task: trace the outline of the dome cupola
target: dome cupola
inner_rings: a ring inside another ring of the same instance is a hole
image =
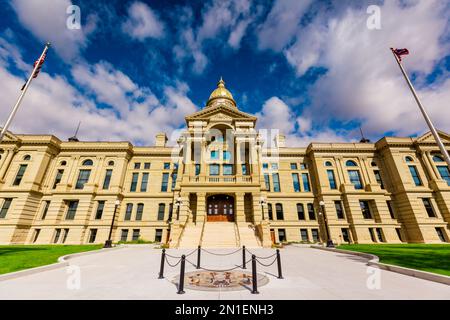
[[[206,107],[212,106],[213,105],[219,102],[223,102],[227,104],[231,104],[232,106],[236,107],[236,103],[232,95],[229,90],[225,87],[225,83],[223,79],[221,77],[217,85],[217,87],[211,94],[208,100]]]

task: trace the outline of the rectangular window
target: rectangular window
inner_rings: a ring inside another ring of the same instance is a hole
[[[231,164],[224,164],[223,167],[223,175],[232,175],[233,173],[233,165]]]
[[[327,170],[328,179],[329,181],[330,189],[337,189],[337,187],[335,179],[334,171],[332,170]]]
[[[390,216],[392,219],[396,219],[394,211],[392,206],[392,202],[393,201],[389,200],[385,202],[387,203],[387,205],[390,215]]]
[[[273,172],[272,177],[274,192],[279,192],[281,191],[280,188],[279,174],[278,173],[274,173]]]
[[[124,220],[127,221],[131,220],[133,205],[134,204],[128,203],[127,203],[126,207],[126,211],[125,215]]]
[[[132,179],[130,187],[130,192],[135,192],[137,187],[138,180],[139,174],[137,173],[133,173],[132,175]]]
[[[274,170],[278,170],[278,164],[276,163],[271,163],[271,169]]]
[[[372,242],[376,242],[376,240],[373,228],[369,228],[369,230],[368,228],[369,232]]]
[[[268,163],[263,163],[263,169],[268,169]]]
[[[379,170],[374,170],[374,173],[377,183],[380,185],[381,189],[384,189],[384,185],[382,180],[381,175]]]
[[[137,205],[136,216],[136,221],[138,221],[142,220],[143,212],[144,208],[144,204],[140,203]]]
[[[0,218],[5,218],[8,211],[12,202],[12,198],[5,198],[1,209],[0,212]]]
[[[297,170],[297,163],[291,163],[290,166],[291,170]]]
[[[106,171],[104,180],[103,185],[103,190],[105,190],[109,189],[111,179],[112,175],[112,169],[107,169]]]
[[[359,171],[357,170],[349,170],[348,172],[350,180],[350,182],[354,185],[355,189],[359,189],[357,190],[363,189],[362,183]]]
[[[53,186],[53,189],[56,189],[57,186],[61,181],[63,174],[64,170],[63,169],[59,169],[57,172]]]
[[[94,243],[96,239],[97,231],[97,229],[90,229],[89,239],[89,243]]]
[[[55,233],[53,243],[58,243],[60,237],[61,231],[61,229],[55,229]]]
[[[66,215],[66,220],[74,220],[76,213],[79,201],[77,200],[70,200],[72,201],[68,201],[67,207],[68,207]]]
[[[243,175],[249,175],[248,168],[247,164],[243,163],[245,164],[241,164],[242,172]]]
[[[45,201],[44,208],[41,218],[41,220],[45,220],[46,216],[47,215],[50,203],[50,201]]]
[[[341,230],[343,239],[345,243],[346,242],[348,243],[350,242],[349,233],[349,229],[347,228],[342,228]]]
[[[447,242],[446,238],[445,237],[443,228],[437,227],[435,229],[437,234],[439,238],[442,242]]]
[[[303,163],[300,164],[300,169],[302,170],[306,170],[308,168],[307,164]]]
[[[334,201],[336,211],[337,215],[337,218],[340,219],[344,219],[344,212],[343,208],[342,203],[341,201]]]
[[[282,204],[278,203],[275,205],[276,211],[276,216],[277,220],[284,220],[284,216]]]
[[[318,229],[311,229],[312,236],[313,242],[319,242],[319,234]]]
[[[158,213],[157,220],[162,221],[164,220],[165,212],[165,205],[164,203],[160,203],[158,207]]]
[[[305,192],[309,192],[311,191],[309,179],[309,174],[307,173],[302,173],[303,187],[303,188]]]
[[[230,160],[231,158],[231,153],[228,151],[223,151],[223,160]]]
[[[164,163],[163,167],[165,170],[169,170],[170,168],[170,162],[165,162],[167,163]]]
[[[27,165],[20,165],[18,172],[15,179],[13,183],[14,186],[19,186],[23,178],[25,171],[27,167]]]
[[[308,242],[309,242],[309,239],[307,229],[300,229],[301,241]]]
[[[379,243],[380,242],[385,242],[384,237],[382,230],[382,228],[376,228],[376,231]]]
[[[38,239],[41,229],[35,229],[34,232],[34,234],[32,242],[35,243]]]
[[[104,209],[105,201],[98,201],[97,209],[95,217],[96,220],[97,218],[97,220],[102,218],[102,216]]]
[[[264,178],[265,184],[267,191],[270,191],[270,179],[269,174],[264,174]]]
[[[162,241],[162,229],[156,229],[155,234],[155,242],[159,242],[158,243]]]
[[[67,239],[69,231],[69,229],[64,229],[63,231],[63,235],[61,243],[65,243]]]
[[[162,177],[161,192],[167,192],[168,188],[169,173],[163,173]]]
[[[279,242],[285,242],[286,240],[286,233],[285,229],[278,229],[278,232]]]
[[[120,241],[122,241],[126,242],[128,237],[128,231],[129,233],[128,229],[122,229],[121,232],[121,236]]]
[[[212,150],[210,153],[210,158],[213,160],[218,160],[219,156],[218,158],[218,152],[216,150]]]
[[[305,220],[305,218],[304,205],[301,203],[297,203],[297,210],[298,220]]]
[[[145,192],[147,191],[148,181],[149,173],[143,173],[142,178],[140,190],[141,192]]]
[[[363,215],[364,219],[373,219],[372,216],[369,203],[368,201],[359,201],[361,210]]]
[[[316,220],[314,205],[312,203],[308,203],[307,206],[309,219],[312,220]]]
[[[79,173],[75,188],[76,189],[80,190],[83,189],[85,184],[88,183],[91,171],[92,170],[85,169],[83,169],[79,171]]]
[[[298,173],[292,173],[293,186],[294,192],[300,192],[299,176]]]
[[[197,177],[200,173],[201,169],[201,165],[199,164],[195,164],[195,174]]]
[[[403,242],[403,236],[402,238],[401,228],[395,228],[397,235],[399,239],[399,240]]]
[[[172,179],[171,190],[172,192],[175,188],[177,179],[177,173],[172,173],[171,177]]]
[[[140,169],[141,165],[142,164],[137,162],[135,163],[134,164],[134,169],[136,170]]]
[[[422,186],[422,182],[418,173],[416,166],[410,165],[409,168],[411,175],[416,186]]]
[[[144,169],[148,169],[147,170],[151,168],[151,163],[147,163],[149,162],[145,163],[144,164]]]
[[[268,203],[268,212],[269,220],[273,220],[273,211],[272,204],[270,203]]]
[[[210,176],[214,176],[219,175],[219,165],[217,164],[210,164]]]
[[[137,241],[139,239],[140,235],[140,229],[133,229],[132,237],[132,241]]]
[[[430,199],[428,198],[423,198],[423,203],[425,208],[428,215],[428,216],[433,218],[436,217],[435,211],[434,210]]]
[[[450,172],[448,167],[446,166],[437,166],[438,171],[442,179],[446,181],[447,185],[450,186]]]

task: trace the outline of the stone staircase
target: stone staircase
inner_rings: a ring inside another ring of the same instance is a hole
[[[240,223],[236,226],[238,226],[239,238],[240,242],[240,246],[244,246],[244,245],[248,248],[260,248],[261,244],[255,232],[253,225],[249,223]]]
[[[203,223],[193,224],[195,223],[187,223],[181,236],[181,237],[178,248],[198,248],[196,247],[200,244],[201,234],[202,236]]]
[[[239,246],[237,230],[235,222],[207,222],[204,228],[201,246],[205,248],[235,248]]]

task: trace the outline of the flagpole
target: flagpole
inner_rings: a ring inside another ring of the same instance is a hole
[[[414,97],[425,120],[437,143],[440,150],[450,170],[450,157],[432,122],[429,116],[425,110],[406,72],[402,65],[402,64],[399,58],[395,53],[393,48],[390,48],[398,64],[407,83],[412,92]]]
[[[31,74],[28,79],[18,99],[7,120],[5,124],[0,133],[0,143],[3,139],[3,138],[7,131],[18,109],[27,90],[31,82],[36,71],[39,67],[40,63],[47,52],[50,46],[50,42],[47,42],[43,51]]]

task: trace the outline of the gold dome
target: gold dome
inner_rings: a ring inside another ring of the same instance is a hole
[[[215,101],[219,99],[225,99],[232,103],[233,106],[236,106],[235,100],[229,90],[225,88],[225,83],[221,77],[217,85],[217,87],[211,94],[206,105],[209,106]]]

